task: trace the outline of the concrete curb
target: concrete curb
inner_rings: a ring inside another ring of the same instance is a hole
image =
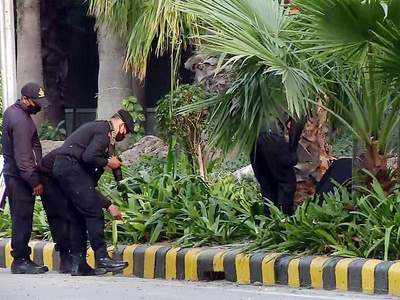
[[[224,279],[241,284],[286,285],[296,288],[308,288],[332,290],[362,292],[368,294],[388,294],[400,297],[400,262],[392,262],[370,259],[311,256],[296,257],[274,253],[255,253],[250,255],[244,254],[237,250],[219,247],[203,248],[176,248],[166,245],[132,245],[126,246],[120,245],[111,253],[114,258],[123,259],[130,264],[123,272],[124,276],[133,276],[150,279],[185,280],[191,281]],[[50,270],[57,270],[59,266],[59,256],[54,247],[54,243],[33,240],[30,244],[33,250],[31,256],[35,262],[47,265]],[[0,239],[0,268],[10,268],[12,261],[10,239]],[[87,260],[90,265],[94,267],[94,258],[93,251],[89,248]]]

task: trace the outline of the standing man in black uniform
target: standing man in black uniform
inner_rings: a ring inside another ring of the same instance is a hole
[[[262,195],[264,199],[264,209],[265,215],[270,216],[268,201],[272,201],[276,207],[281,208],[286,215],[292,215],[294,211],[294,197],[297,185],[295,170],[295,166],[298,160],[297,153],[298,144],[305,124],[305,118],[296,122],[292,120],[289,121],[289,137],[287,141],[284,134],[284,125],[277,124],[268,130],[260,132],[250,157],[253,170],[256,178],[260,185]]]
[[[127,134],[133,132],[134,124],[133,119],[127,111],[121,110],[108,121],[98,121],[90,122],[80,127],[70,136],[66,140],[62,146],[58,149],[53,168],[53,173],[65,195],[69,198],[69,206],[71,218],[71,251],[73,263],[72,267],[73,273],[79,273],[85,258],[83,256],[86,246],[86,231],[88,232],[90,244],[95,254],[96,266],[100,269],[104,269],[108,271],[116,271],[121,270],[128,266],[126,262],[113,260],[108,256],[104,236],[104,217],[102,209],[103,203],[99,199],[95,189],[97,183],[104,171],[106,166],[113,170],[120,168],[121,162],[113,154],[115,143],[123,140]]]
[[[42,154],[41,146],[36,127],[31,117],[32,114],[35,114],[48,105],[42,88],[37,83],[28,83],[21,90],[21,99],[11,106],[7,108],[3,116],[3,134],[2,141],[4,161],[4,174],[10,209],[12,222],[12,237],[11,241],[13,261],[11,268],[12,273],[19,274],[36,274],[48,272],[48,267],[38,265],[30,260],[31,249],[28,245],[32,230],[32,226],[35,197],[43,194],[43,186],[40,180],[39,173],[37,167],[40,162]]]

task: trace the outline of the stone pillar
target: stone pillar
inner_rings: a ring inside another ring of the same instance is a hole
[[[14,19],[14,13],[13,0],[2,0],[0,3],[0,55],[2,86],[2,94],[3,110],[14,103],[17,97],[16,68],[15,36]]]
[[[117,111],[121,108],[122,101],[125,97],[133,95],[132,84],[132,76],[123,70],[123,63],[125,55],[125,50],[120,40],[116,34],[108,33],[102,25],[98,30],[99,67],[98,84],[98,88],[99,92],[98,97],[98,105],[97,114],[99,119],[108,119]]]

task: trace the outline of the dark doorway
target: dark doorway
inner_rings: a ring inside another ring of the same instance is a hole
[[[150,56],[149,59],[145,82],[145,103],[141,103],[145,109],[146,121],[145,130],[146,134],[155,135],[157,134],[156,118],[155,113],[155,109],[160,99],[170,92],[171,84],[171,62],[170,53],[166,53],[165,55],[159,57],[153,51]],[[194,82],[194,73],[184,68],[184,64],[188,58],[192,56],[192,48],[189,47],[181,53],[181,63],[178,70],[177,78],[181,84],[190,84]]]
[[[159,100],[169,93],[171,85],[171,65],[170,52],[162,56],[157,56],[153,51],[149,58],[148,68],[145,83],[145,90],[146,102],[144,106],[145,108],[156,107]],[[193,55],[191,46],[181,53],[181,63],[177,74],[179,82],[182,84],[191,84],[194,80],[194,73],[184,68],[184,63]]]
[[[65,119],[65,110],[73,108],[75,112],[83,112],[78,121],[75,120],[75,128],[83,122],[95,119],[96,117],[99,61],[97,43],[97,36],[95,30],[95,19],[87,15],[87,2],[83,0],[41,0],[41,7],[43,70],[44,84],[51,106],[46,113],[49,120],[55,125]]]

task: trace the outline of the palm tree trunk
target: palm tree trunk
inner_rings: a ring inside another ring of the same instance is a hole
[[[40,0],[25,0],[23,1],[18,1],[17,10],[17,84],[18,92],[22,86],[28,82],[35,82],[43,86],[42,62],[41,39],[40,12]],[[35,116],[34,115],[34,120],[37,126],[41,124],[44,120],[44,113],[42,112]]]
[[[108,119],[117,111],[121,109],[122,101],[124,98],[133,94],[132,87],[132,77],[123,70],[123,64],[125,52],[119,39],[116,34],[108,33],[105,27],[100,26],[98,30],[99,67],[98,88],[99,92],[98,99],[98,111],[97,109],[98,118],[103,119]]]

